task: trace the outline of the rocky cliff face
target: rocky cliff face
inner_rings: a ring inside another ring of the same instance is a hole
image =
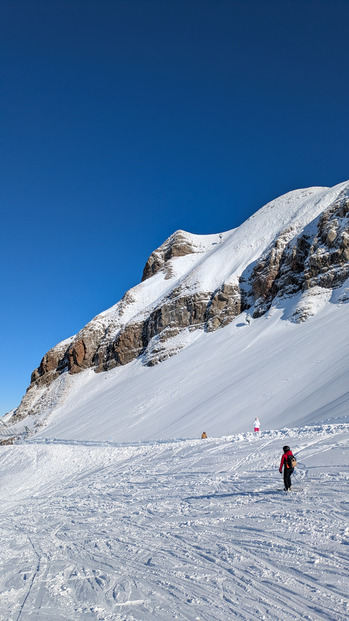
[[[178,336],[196,329],[213,331],[225,326],[245,310],[257,319],[268,310],[276,299],[316,290],[320,288],[329,290],[342,284],[349,276],[349,182],[331,189],[317,188],[292,192],[265,206],[238,229],[217,235],[197,236],[181,231],[175,233],[151,254],[144,268],[142,282],[127,293],[120,302],[91,321],[75,336],[51,349],[43,358],[38,368],[33,372],[27,393],[15,414],[17,418],[36,412],[43,391],[64,374],[75,374],[90,368],[98,372],[124,365],[142,355],[144,364],[153,365],[176,353],[182,345]],[[303,321],[308,317],[304,304],[301,312],[295,313],[294,321]]]
[[[283,232],[254,267],[251,279],[251,284],[254,300],[254,316],[258,317],[265,313],[270,307],[277,295],[292,295],[301,290],[305,291],[317,286],[329,289],[340,286],[349,276],[349,192],[346,187],[331,205],[299,234],[295,235],[292,227]]]
[[[176,257],[181,257],[198,252],[199,252],[202,247],[198,241],[198,237],[194,238],[189,236],[182,230],[177,231],[166,240],[163,245],[151,254],[144,268],[143,273],[142,282],[155,274],[162,269],[165,271],[165,278],[167,279],[171,278],[171,273],[169,260]]]

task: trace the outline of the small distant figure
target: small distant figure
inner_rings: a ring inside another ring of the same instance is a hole
[[[219,234],[220,243],[221,243],[223,238],[223,234],[221,234],[223,233]]]
[[[206,439],[207,437],[207,435],[205,431],[204,431],[201,436],[201,439]]]
[[[246,322],[249,326],[251,324],[252,318],[250,314],[247,314],[246,317]]]
[[[260,430],[260,421],[258,417],[256,417],[254,421],[254,432],[255,434],[259,434]]]
[[[283,477],[284,475],[284,491],[287,492],[291,489],[292,485],[291,484],[291,476],[297,463],[295,459],[289,446],[287,445],[283,447],[283,453],[280,464],[279,471],[281,474],[284,467]]]

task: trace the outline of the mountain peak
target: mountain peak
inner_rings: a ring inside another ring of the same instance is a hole
[[[98,373],[125,365],[137,359],[145,366],[153,366],[176,354],[192,342],[196,334],[213,332],[228,325],[244,311],[257,320],[283,299],[299,297],[288,318],[293,323],[302,323],[320,307],[319,301],[329,298],[322,295],[322,291],[330,292],[344,284],[349,275],[349,181],[330,188],[313,187],[290,192],[264,206],[239,227],[230,231],[209,235],[195,235],[179,229],[151,254],[145,266],[141,283],[127,292],[116,305],[94,318],[75,336],[57,345],[44,356],[38,368],[33,372],[29,388],[14,416],[15,420],[49,409],[52,401],[59,403],[62,378],[90,370]]]
[[[182,230],[177,230],[157,249],[151,254],[145,266],[143,273],[142,282],[155,274],[161,269],[163,269],[169,260],[176,257],[182,257],[191,254],[206,252],[210,244],[214,243],[213,238],[215,241],[217,236],[202,236],[194,235]],[[166,279],[170,278],[171,272],[170,269],[166,274]]]

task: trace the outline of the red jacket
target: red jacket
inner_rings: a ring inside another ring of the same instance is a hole
[[[283,465],[284,466],[288,468],[289,467],[287,462],[287,458],[288,456],[292,456],[293,454],[291,450],[290,450],[283,454],[281,459],[279,471],[281,474],[282,470]]]

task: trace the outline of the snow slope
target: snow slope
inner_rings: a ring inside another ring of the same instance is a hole
[[[0,448],[0,535],[2,566],[0,576],[0,618],[9,621],[169,621],[175,619],[191,621],[226,621],[231,619],[279,621],[285,617],[310,621],[345,621],[349,615],[349,585],[348,466],[349,424],[334,424],[265,432],[257,439],[250,433],[205,440],[186,440],[127,444],[38,441]],[[290,445],[297,457],[299,466],[293,476],[293,492],[285,495],[278,467],[284,443]]]
[[[330,422],[349,422],[349,392],[348,388],[349,366],[348,352],[349,334],[349,282],[334,291],[321,289],[321,294],[308,298],[300,295],[280,302],[279,307],[272,307],[266,315],[247,324],[243,313],[226,327],[213,333],[189,332],[179,338],[187,338],[186,348],[164,362],[152,368],[146,367],[138,360],[105,373],[97,374],[90,370],[75,376],[61,375],[56,406],[54,393],[48,413],[44,412],[39,422],[43,429],[35,427],[39,437],[73,440],[106,440],[120,442],[181,438],[199,438],[204,429],[210,437],[250,431],[256,412],[261,419],[262,429],[278,429],[289,426]],[[302,324],[289,321],[296,309],[305,302],[313,306],[317,313]],[[38,420],[29,417],[13,428],[11,433],[22,430],[26,426],[38,424]]]

